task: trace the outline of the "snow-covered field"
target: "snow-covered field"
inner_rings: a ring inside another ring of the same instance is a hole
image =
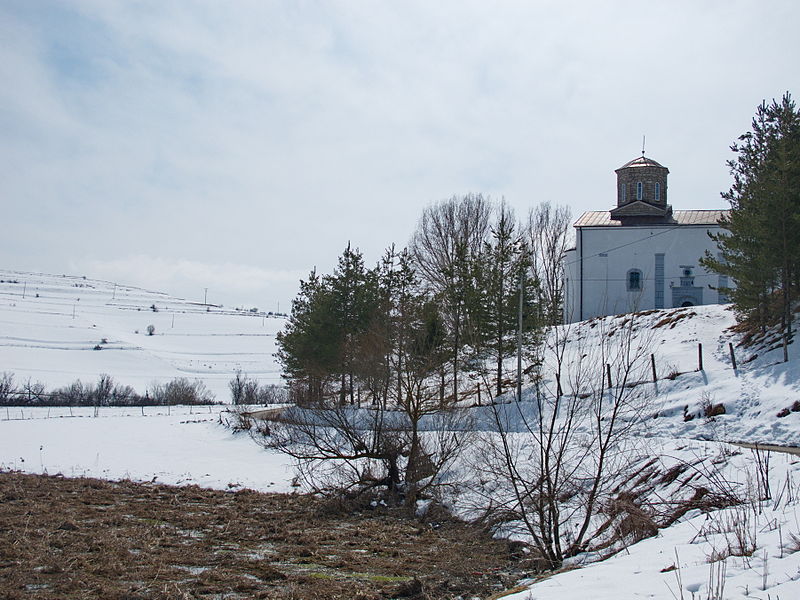
[[[40,381],[50,390],[80,379],[85,384],[94,384],[101,373],[110,374],[118,384],[131,386],[142,395],[153,381],[163,383],[177,377],[202,380],[220,402],[229,402],[228,382],[237,368],[263,383],[281,384],[279,368],[274,361],[275,335],[283,326],[284,319],[262,313],[209,306],[142,289],[74,276],[31,273],[0,269],[0,372],[13,372],[17,385],[27,380]],[[149,324],[155,327],[154,336],[146,334]]]
[[[111,407],[101,408],[97,418],[92,417],[92,408],[12,408],[1,413],[0,430],[0,469],[110,479],[128,479],[178,485],[194,484],[215,489],[232,489],[248,488],[261,491],[282,492],[291,491],[292,472],[285,456],[265,451],[244,434],[235,435],[219,423],[220,407],[174,407],[121,408]]]
[[[156,293],[82,278],[0,271],[0,371],[13,372],[18,383],[29,377],[53,389],[79,379],[92,384],[102,372],[142,393],[150,383],[180,376],[202,379],[220,400],[228,401],[227,383],[237,367],[264,383],[279,383],[279,370],[274,360],[275,336],[284,320],[255,313],[209,307]],[[752,452],[724,444],[724,440],[800,446],[800,413],[789,410],[800,397],[800,363],[795,346],[789,347],[790,361],[783,364],[781,350],[736,348],[737,336],[727,330],[735,320],[725,307],[709,306],[658,312],[638,318],[636,344],[648,341],[647,352],[655,357],[659,380],[654,384],[647,376],[637,383],[651,392],[639,433],[654,455],[687,461],[701,454],[720,467],[720,475],[746,489],[756,478]],[[0,468],[31,472],[199,485],[220,489],[250,488],[267,491],[289,491],[292,477],[286,458],[261,449],[245,434],[234,434],[219,424],[219,407],[150,407],[142,408],[102,408],[96,419],[89,408],[0,408]],[[514,600],[533,599],[704,598],[800,598],[800,464],[796,456],[773,453],[770,474],[773,500],[750,503],[710,514],[690,513],[674,525],[607,560],[549,577],[514,595]],[[573,326],[568,333],[567,356],[580,357],[625,320],[619,317]],[[723,556],[743,538],[753,547],[744,556]],[[723,404],[724,414],[705,417],[704,406]],[[732,369],[728,343],[734,343],[738,369]],[[703,345],[703,371],[698,370],[698,343]],[[155,325],[155,336],[146,335],[147,325]]]

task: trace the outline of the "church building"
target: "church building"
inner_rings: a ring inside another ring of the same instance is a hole
[[[643,154],[617,169],[617,204],[611,211],[587,211],[575,223],[576,247],[566,252],[564,315],[566,323],[584,320],[592,317],[653,309],[721,303],[728,301],[718,289],[729,286],[728,278],[708,271],[698,263],[707,250],[717,257],[719,249],[707,233],[718,233],[721,229],[718,223],[728,210],[673,210],[668,201],[667,168]]]

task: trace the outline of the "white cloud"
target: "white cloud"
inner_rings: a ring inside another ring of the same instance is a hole
[[[329,270],[348,240],[361,247],[369,264],[391,243],[406,243],[425,204],[467,190],[505,197],[521,214],[542,199],[571,204],[574,213],[610,207],[614,198],[613,170],[638,153],[642,134],[647,134],[649,154],[670,168],[670,197],[676,208],[709,208],[724,205],[717,194],[728,186],[728,145],[746,129],[758,101],[780,95],[795,67],[795,24],[800,16],[800,4],[791,1],[720,3],[673,2],[669,4],[526,2],[244,2],[139,3],[81,0],[72,3],[42,2],[0,6],[0,75],[0,190],[8,233],[0,238],[0,253],[10,266],[60,272],[72,263],[124,266],[131,256],[148,256],[174,266],[184,260],[201,265],[252,264],[269,273]],[[189,282],[189,268],[161,267],[159,271]],[[164,278],[166,292],[178,287]]]

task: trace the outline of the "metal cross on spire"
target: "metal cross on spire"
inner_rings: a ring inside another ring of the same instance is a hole
[[[643,134],[642,152],[642,155],[644,158],[645,154],[645,137]]]

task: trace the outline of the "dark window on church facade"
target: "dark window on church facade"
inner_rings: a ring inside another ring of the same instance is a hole
[[[656,182],[655,184],[654,195],[655,201],[660,201],[661,189],[660,183]]]
[[[627,272],[627,287],[628,291],[637,291],[641,290],[642,280],[642,272],[637,269],[633,269]]]
[[[636,194],[637,200],[642,200],[643,196],[643,183],[641,182],[637,182],[636,187]]]

